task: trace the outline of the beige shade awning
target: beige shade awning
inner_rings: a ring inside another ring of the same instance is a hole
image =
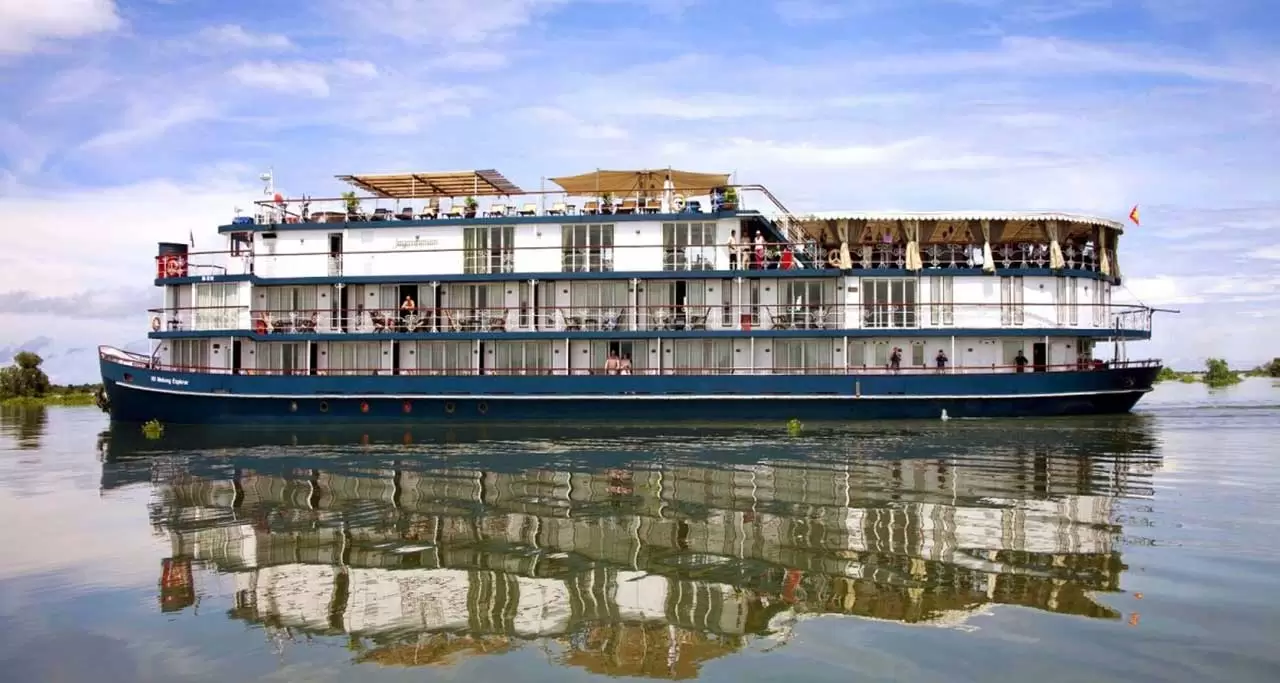
[[[665,169],[627,170],[600,170],[573,176],[549,178],[571,195],[597,195],[605,193],[624,195],[631,194],[656,195],[662,192],[669,176],[676,192],[686,194],[708,194],[712,188],[728,186],[729,174],[721,173],[702,173]]]
[[[440,197],[520,195],[525,193],[495,169],[466,171],[352,175],[335,176],[340,180],[380,197],[402,199]]]

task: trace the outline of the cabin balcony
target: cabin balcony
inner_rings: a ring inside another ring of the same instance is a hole
[[[1141,339],[1150,336],[1152,311],[1142,306],[1107,304],[1019,304],[928,302],[892,302],[852,303],[800,301],[792,304],[708,304],[692,303],[543,306],[479,306],[414,308],[252,308],[248,306],[181,307],[150,309],[150,328],[156,333],[218,332],[228,334],[311,335],[455,334],[459,336],[517,333],[615,333],[807,331],[830,334],[836,331],[861,331],[860,337],[903,333],[932,336],[989,331],[1047,330]]]

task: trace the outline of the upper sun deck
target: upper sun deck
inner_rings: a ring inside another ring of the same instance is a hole
[[[830,212],[794,215],[765,186],[730,184],[730,175],[673,170],[601,171],[547,179],[560,189],[525,191],[496,170],[337,176],[360,191],[329,199],[274,197],[258,202],[256,214],[218,228],[228,239],[226,251],[193,253],[175,269],[171,250],[161,249],[159,278],[237,273],[264,278],[471,275],[732,270],[735,255],[728,245],[736,239],[738,262],[752,261],[757,246],[762,246],[775,268],[789,251],[796,269],[826,270],[960,268],[989,272],[1020,268],[1091,271],[1116,280],[1120,274],[1115,251],[1122,224],[1105,218],[1053,212]]]

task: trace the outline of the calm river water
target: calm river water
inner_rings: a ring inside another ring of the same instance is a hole
[[[1162,384],[1132,415],[1101,419],[882,423],[839,427],[812,425],[790,437],[784,425],[728,428],[546,429],[169,430],[154,442],[134,428],[111,431],[97,409],[61,408],[0,415],[0,679],[10,681],[562,681],[618,676],[721,681],[1280,681],[1280,385],[1252,380],[1220,393],[1198,385]]]

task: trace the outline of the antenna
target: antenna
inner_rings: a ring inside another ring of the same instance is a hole
[[[269,168],[268,171],[259,175],[259,179],[264,183],[264,194],[270,196],[274,194],[274,183],[273,168]]]

